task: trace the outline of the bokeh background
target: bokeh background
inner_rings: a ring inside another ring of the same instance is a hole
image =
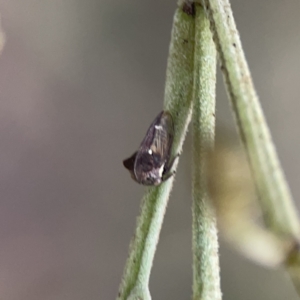
[[[130,155],[138,146],[152,120],[162,108],[166,63],[173,15],[177,1],[97,0],[54,0],[48,1],[26,0],[0,0],[1,23],[6,35],[6,44],[0,59],[0,173],[1,184],[0,217],[0,298],[6,300],[100,300],[115,299],[127,254],[129,242],[133,233],[144,188],[134,183],[122,165],[122,159]],[[300,192],[299,177],[300,147],[299,132],[300,58],[300,2],[296,0],[232,0],[232,7],[260,99],[278,149],[279,155],[298,207]],[[175,187],[170,200],[153,269],[150,286],[153,299],[190,299],[192,283],[190,166],[191,162],[190,138],[188,138],[180,162]],[[246,260],[222,242],[220,252],[223,299],[297,299],[296,293],[284,272],[265,269]],[[221,76],[219,76],[217,91],[217,125],[222,128],[233,129],[233,122]]]

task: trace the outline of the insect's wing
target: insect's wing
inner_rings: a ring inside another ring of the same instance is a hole
[[[135,165],[135,171],[137,176],[137,169],[143,169],[143,164],[146,169],[144,170],[154,168],[158,168],[168,160],[173,140],[174,132],[174,128],[173,121],[172,117],[170,113],[166,111],[162,111],[155,119],[149,128],[144,139],[141,144],[136,158]],[[147,164],[145,164],[145,160],[148,160]]]
[[[174,128],[172,117],[170,113],[163,110],[154,120],[147,131],[138,151],[128,158],[123,161],[125,168],[129,170],[133,179],[139,183],[147,185],[157,185],[161,183],[165,167],[168,163],[170,157],[170,153],[173,140]]]

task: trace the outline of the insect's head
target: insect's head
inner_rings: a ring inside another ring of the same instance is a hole
[[[154,169],[154,168],[147,172],[143,172],[141,177],[140,178],[140,183],[142,184],[151,186],[152,185],[156,186],[162,183],[162,175],[164,167],[164,165],[163,164],[160,168]]]

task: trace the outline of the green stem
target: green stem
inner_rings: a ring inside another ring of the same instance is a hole
[[[240,40],[233,17],[229,1],[227,0],[202,0],[203,5],[207,8],[207,12],[210,20],[211,29],[217,46],[223,74],[241,137],[247,151],[253,175],[260,197],[261,204],[264,212],[265,223],[275,232],[281,235],[298,238],[299,234],[299,222],[294,205],[292,201],[289,189],[279,162],[263,112],[253,85],[250,73],[242,48]]]
[[[193,179],[192,183],[193,191],[193,204],[192,208],[193,214],[193,299],[210,300],[217,300],[221,299],[218,248],[218,242],[215,216],[209,202],[208,192],[206,180],[207,176],[206,172],[208,151],[211,151],[214,145],[215,127],[215,100],[216,78],[216,52],[209,26],[209,22],[205,14],[203,9],[200,5],[196,5],[195,49],[194,66],[194,87],[193,130]]]
[[[181,152],[183,143],[191,116],[192,104],[193,69],[194,47],[194,16],[189,13],[188,7],[185,4],[177,9],[175,13],[168,61],[165,94],[164,109],[170,111],[173,117],[175,128],[175,133],[172,151],[173,155]],[[141,214],[137,222],[137,226],[135,234],[130,246],[129,254],[117,299],[146,300],[151,299],[148,285],[155,252],[165,212],[172,187],[174,178],[172,177],[158,187],[152,187],[147,189],[142,201]],[[176,162],[174,168],[178,167]]]

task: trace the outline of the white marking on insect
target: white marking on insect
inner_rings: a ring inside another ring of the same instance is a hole
[[[155,129],[160,130],[162,130],[164,128],[160,125],[155,125]]]
[[[163,177],[162,176],[164,169],[164,165],[166,164],[163,164],[159,170],[159,177]]]
[[[153,153],[151,149],[149,149],[148,152],[151,156],[152,154]]]

